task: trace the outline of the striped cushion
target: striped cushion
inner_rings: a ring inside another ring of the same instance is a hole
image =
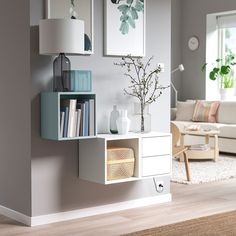
[[[218,108],[220,104],[220,102],[218,101],[211,102],[203,101],[197,101],[194,109],[193,118],[192,116],[192,121],[205,122],[216,123],[216,117]]]

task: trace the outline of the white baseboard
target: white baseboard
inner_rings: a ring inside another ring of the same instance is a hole
[[[17,221],[26,225],[31,226],[31,217],[23,214],[19,212],[13,210],[0,205],[0,214],[12,219],[13,219]]]
[[[59,222],[64,221],[77,219],[85,217],[94,216],[96,215],[110,213],[118,211],[130,209],[147,206],[161,203],[170,202],[172,198],[171,194],[167,194],[159,196],[150,197],[127,201],[111,204],[100,206],[88,208],[77,210],[46,215],[31,217],[24,215],[20,213],[4,207],[0,207],[0,214],[4,215],[15,220],[25,224],[29,226],[35,226],[42,225]]]

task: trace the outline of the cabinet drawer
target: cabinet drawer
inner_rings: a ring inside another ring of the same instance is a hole
[[[170,153],[171,145],[171,136],[168,136],[164,137],[159,137],[143,138],[142,141],[142,156],[144,157],[160,155],[167,155],[172,153]]]
[[[167,174],[171,173],[171,156],[169,155],[165,155],[167,156],[160,156],[148,157],[142,158],[142,175],[143,177],[147,176],[151,176],[163,174]]]

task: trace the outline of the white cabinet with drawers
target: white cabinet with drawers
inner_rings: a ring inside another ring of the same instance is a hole
[[[95,139],[80,140],[79,145],[79,177],[85,180],[106,185],[109,184],[119,183],[138,180],[147,178],[151,178],[160,176],[171,175],[171,163],[172,158],[171,149],[171,134],[167,133],[150,132],[144,134],[130,133],[127,135],[98,135]],[[108,181],[106,175],[107,169],[107,147],[128,147],[134,149],[135,159],[135,165],[134,176],[130,178]]]

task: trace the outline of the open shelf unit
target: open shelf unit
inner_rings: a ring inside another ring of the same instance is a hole
[[[93,182],[106,185],[133,181],[160,176],[167,176],[171,175],[171,135],[167,133],[156,133],[143,134],[139,134],[117,135],[98,135],[96,139],[86,140],[80,140],[79,145],[79,177],[82,179]],[[135,159],[135,168],[133,177],[115,180],[107,180],[107,147],[125,147],[134,149]]]
[[[76,92],[44,92],[42,93],[41,94],[41,137],[46,139],[53,140],[57,140],[61,141],[66,140],[74,140],[95,138],[96,136],[96,95],[92,93],[87,92],[89,93],[82,92],[84,93]],[[94,99],[94,134],[93,136],[89,136],[67,137],[61,137],[60,134],[60,117],[61,101],[64,99],[75,99],[79,101],[83,101],[91,99]]]

